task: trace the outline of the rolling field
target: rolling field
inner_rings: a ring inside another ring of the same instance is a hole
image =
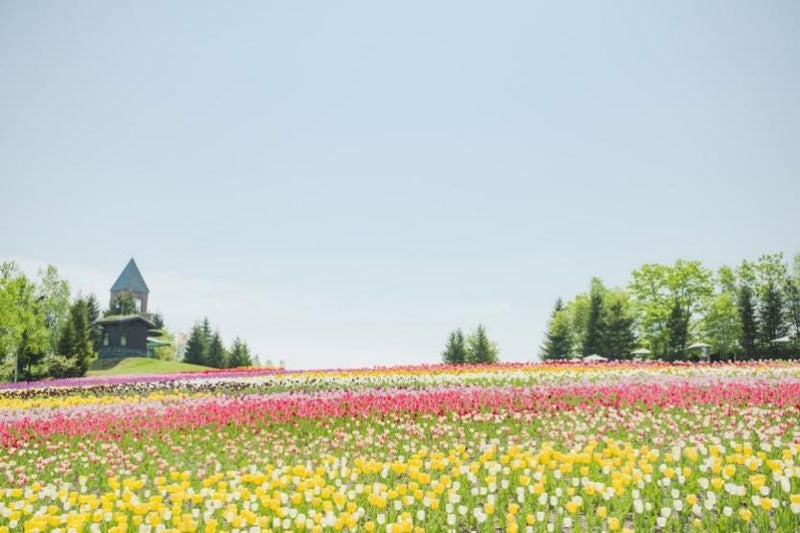
[[[181,372],[190,372],[204,370],[208,367],[176,361],[167,361],[142,357],[127,357],[125,358],[112,358],[96,359],[93,363],[88,373],[89,376],[103,376],[147,374],[167,374]]]
[[[800,512],[800,364],[772,362],[717,365],[667,364],[557,364],[462,367],[433,366],[295,372],[260,370],[240,370],[144,376],[101,376],[0,388],[0,530],[29,531],[580,531],[797,531]]]

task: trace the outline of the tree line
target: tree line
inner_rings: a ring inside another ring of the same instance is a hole
[[[56,268],[51,265],[39,272],[36,280],[29,279],[14,262],[0,263],[0,364],[5,378],[12,378],[16,375],[20,380],[31,380],[49,377],[76,377],[85,375],[91,363],[96,357],[100,339],[99,327],[95,323],[100,314],[100,307],[94,295],[71,297],[69,283],[60,277]]]
[[[184,357],[184,362],[217,368],[237,368],[258,365],[258,356],[253,353],[246,342],[237,337],[232,342],[230,349],[226,349],[218,329],[212,330],[209,318],[205,318],[200,321],[196,322],[191,331]]]
[[[788,358],[800,356],[800,254],[795,255],[790,265],[781,253],[763,255],[755,261],[744,260],[736,267],[722,266],[714,273],[699,261],[676,260],[673,264],[646,264],[633,271],[629,282],[625,287],[608,289],[597,277],[591,280],[589,290],[564,303],[560,297],[555,303],[540,351],[541,359],[567,359],[596,354],[611,359],[632,359],[636,350],[643,356],[673,361],[698,359],[702,351],[689,349],[693,343],[705,344],[714,359]]]
[[[451,332],[449,336],[444,350],[441,355],[444,363],[452,365],[473,364],[491,364],[499,362],[499,351],[496,343],[492,342],[488,337],[485,326],[479,325],[473,333],[466,338],[460,328]]]

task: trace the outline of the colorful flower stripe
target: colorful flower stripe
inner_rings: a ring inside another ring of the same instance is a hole
[[[0,446],[15,445],[21,439],[37,438],[58,434],[74,436],[91,434],[98,438],[116,438],[128,428],[138,432],[183,430],[204,426],[220,427],[233,423],[240,425],[287,422],[297,418],[318,419],[381,416],[396,412],[407,412],[439,415],[477,413],[483,411],[528,412],[642,405],[649,408],[683,408],[699,405],[724,406],[728,407],[765,405],[774,406],[800,405],[800,382],[786,382],[758,384],[737,381],[705,385],[678,383],[666,386],[659,384],[639,384],[624,386],[589,386],[518,388],[470,388],[411,391],[396,390],[314,395],[288,395],[229,397],[189,400],[176,404],[162,401],[132,402],[114,414],[104,411],[79,415],[57,411],[50,416],[24,416],[16,420],[10,419],[0,430]]]

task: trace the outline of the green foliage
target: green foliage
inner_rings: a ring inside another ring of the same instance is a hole
[[[486,331],[485,326],[479,325],[476,330],[467,340],[467,354],[466,359],[468,363],[475,364],[492,364],[498,362],[498,350],[497,345],[489,340]]]
[[[782,296],[777,286],[773,283],[769,283],[765,288],[763,293],[761,306],[759,310],[760,334],[762,345],[762,351],[765,356],[776,356],[780,355],[780,347],[774,345],[773,341],[785,335],[786,331],[783,318],[783,305]]]
[[[569,317],[564,307],[562,299],[558,298],[555,304],[548,327],[544,343],[542,344],[540,355],[543,360],[560,359],[564,359],[568,358],[571,351],[572,342]]]
[[[207,364],[211,367],[216,368],[225,368],[227,365],[228,354],[224,346],[220,335],[218,331],[215,331],[211,338],[209,343],[208,358]]]
[[[161,330],[165,328],[165,324],[164,319],[162,314],[158,312],[157,312],[152,315],[152,321],[156,328],[156,329]]]
[[[616,298],[609,305],[605,322],[606,328],[602,335],[604,342],[603,353],[601,354],[610,359],[629,359],[635,346],[636,338],[633,326],[634,324],[634,319],[625,305],[625,300],[622,298]]]
[[[701,328],[705,341],[711,345],[711,353],[718,354],[726,358],[737,355],[740,351],[739,343],[742,336],[742,321],[740,311],[737,305],[735,292],[729,292],[725,286],[721,292],[710,299],[703,319]]]
[[[104,316],[114,316],[138,314],[137,306],[135,300],[131,294],[127,292],[123,292],[115,297],[111,303],[109,309],[105,311]]]
[[[68,322],[64,326],[58,344],[58,355],[62,356],[69,361],[70,370],[69,377],[84,376],[88,370],[91,363],[97,356],[93,343],[91,325],[89,319],[89,305],[86,299],[79,298],[70,306]]]
[[[13,355],[17,363],[17,368],[23,370],[23,378],[28,377],[25,372],[39,361],[48,348],[50,341],[50,331],[47,326],[45,314],[41,305],[41,301],[37,296],[36,286],[23,274],[16,264],[9,262],[0,264],[0,362]]]
[[[457,329],[450,333],[445,349],[442,353],[442,359],[445,364],[454,365],[460,365],[466,363],[467,354],[464,335],[460,329]]]
[[[738,295],[738,308],[741,326],[739,342],[745,356],[752,357],[758,352],[758,325],[755,310],[753,290],[749,284],[744,284],[739,288]]]
[[[688,344],[689,334],[689,316],[680,301],[676,299],[673,304],[667,324],[668,341],[667,356],[668,360],[677,360],[685,358]]]
[[[87,311],[89,323],[90,323],[92,343],[95,351],[99,350],[102,337],[102,327],[97,322],[100,317],[100,306],[95,294],[90,294],[86,299]]]
[[[679,342],[685,328],[688,342],[689,327],[692,319],[700,315],[706,299],[713,294],[712,274],[710,270],[704,268],[699,261],[688,261],[678,260],[672,265],[646,264],[633,272],[630,287],[631,293],[639,309],[640,334],[645,341],[658,354],[668,354],[686,343]]]
[[[192,329],[186,347],[184,359],[186,363],[208,366],[207,364],[209,357],[209,346],[210,340],[202,324],[195,324]]]
[[[586,324],[586,331],[583,339],[582,350],[582,355],[591,355],[593,354],[606,355],[604,348],[604,334],[606,326],[603,306],[604,304],[605,290],[599,279],[593,277],[590,298],[589,313]]]
[[[36,289],[36,295],[39,306],[45,317],[45,321],[48,331],[48,351],[52,352],[56,350],[61,329],[69,318],[70,298],[70,287],[68,281],[60,278],[57,269],[52,265],[48,265],[44,270],[40,270],[38,274],[38,283]]]
[[[233,368],[248,367],[253,365],[252,357],[248,345],[238,337],[236,337],[233,342],[230,351],[228,362],[229,368]]]
[[[157,346],[154,350],[154,357],[157,359],[167,361],[172,361],[176,360],[177,352],[177,347],[175,337],[169,330],[162,326],[162,328],[157,330],[158,332],[158,340],[169,343],[168,345],[162,346]]]

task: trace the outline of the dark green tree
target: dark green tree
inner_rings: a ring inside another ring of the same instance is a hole
[[[603,336],[604,344],[604,355],[611,359],[629,359],[631,352],[635,347],[636,339],[634,331],[634,319],[626,311],[623,305],[622,301],[616,300],[609,306],[606,321],[606,328]]]
[[[452,365],[460,365],[465,363],[467,355],[464,336],[461,330],[457,329],[450,333],[445,349],[442,353],[442,359],[445,364]]]
[[[188,363],[202,365],[207,365],[209,358],[209,347],[210,341],[201,324],[195,324],[192,329],[186,347],[184,361]]]
[[[79,298],[70,307],[70,315],[68,323],[62,329],[62,334],[58,344],[59,354],[67,360],[69,365],[68,375],[72,377],[84,376],[88,370],[91,363],[97,356],[92,341],[87,300]]]
[[[755,357],[758,352],[758,325],[753,298],[753,290],[748,284],[741,286],[738,292],[738,309],[740,314],[741,324],[741,335],[739,343],[744,354],[744,359]]]
[[[158,312],[157,312],[152,315],[152,321],[157,329],[162,330],[160,329],[164,329],[165,325],[164,319],[162,314]]]
[[[605,328],[603,307],[604,301],[604,297],[602,291],[593,288],[590,297],[590,306],[588,319],[586,327],[586,331],[582,347],[582,351],[584,356],[593,354],[606,355],[604,340],[604,332]]]
[[[98,351],[100,346],[102,335],[102,327],[97,322],[100,317],[100,306],[96,297],[94,294],[90,294],[86,299],[87,313],[91,331],[91,337],[94,350]]]
[[[668,340],[668,349],[667,356],[668,360],[679,360],[685,358],[687,349],[689,336],[689,317],[680,301],[675,300],[673,304],[667,324]]]
[[[760,334],[762,346],[762,354],[766,357],[776,357],[780,355],[780,348],[773,341],[785,335],[786,329],[783,317],[783,301],[781,293],[777,286],[770,284],[765,289],[759,312],[761,329]]]
[[[498,362],[498,349],[495,343],[491,342],[487,336],[486,329],[483,325],[479,325],[476,330],[467,340],[467,353],[466,362],[473,364],[493,364]]]
[[[225,368],[227,364],[228,355],[222,341],[219,331],[215,331],[210,340],[209,344],[207,365],[216,368]]]
[[[229,368],[249,367],[253,364],[249,348],[246,342],[244,342],[238,337],[236,337],[233,342],[230,350],[230,354],[228,358],[228,364]]]
[[[562,299],[559,297],[555,303],[547,329],[544,342],[540,351],[542,360],[561,359],[568,358],[572,347],[572,336],[570,328],[570,320],[565,310]]]

